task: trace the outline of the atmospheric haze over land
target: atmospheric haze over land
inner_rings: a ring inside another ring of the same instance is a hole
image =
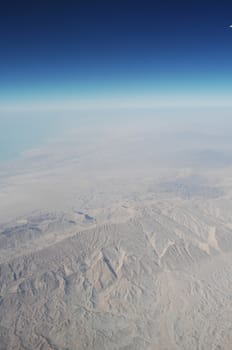
[[[173,349],[230,349],[231,339],[231,319],[230,286],[232,279],[231,261],[232,257],[232,223],[231,219],[232,199],[231,177],[232,173],[232,156],[230,108],[173,108],[169,109],[135,110],[107,110],[74,112],[63,115],[51,114],[50,118],[27,115],[31,124],[41,126],[49,119],[51,133],[44,134],[17,156],[1,163],[0,184],[0,252],[1,284],[0,333],[1,349]]]

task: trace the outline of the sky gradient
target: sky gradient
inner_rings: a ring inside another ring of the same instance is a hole
[[[221,1],[216,4],[208,1],[169,1],[163,2],[147,1],[45,1],[34,2],[18,1],[10,1],[1,6],[0,21],[0,78],[0,105],[3,109],[14,106],[48,106],[60,108],[62,106],[88,106],[92,103],[103,106],[112,103],[116,106],[121,101],[126,105],[141,104],[142,106],[156,104],[173,104],[188,101],[193,104],[209,103],[229,104],[232,96],[232,29],[228,28],[232,21],[232,3],[228,1]]]

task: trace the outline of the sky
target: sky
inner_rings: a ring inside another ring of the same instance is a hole
[[[232,30],[229,26],[232,22],[232,1],[159,1],[138,0],[98,1],[81,0],[71,1],[9,1],[1,3],[0,23],[0,110],[23,107],[28,108],[45,108],[79,107],[120,105],[136,107],[142,106],[186,104],[229,105],[232,95]]]

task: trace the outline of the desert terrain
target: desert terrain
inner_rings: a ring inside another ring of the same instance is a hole
[[[216,135],[210,134],[186,137],[185,133],[168,134],[154,127],[147,129],[130,125],[119,130],[99,132],[87,129],[71,136],[69,142],[47,145],[24,154],[17,163],[2,166],[0,178],[0,350],[132,350],[136,349],[159,350],[230,350],[232,342],[232,179],[232,156],[230,159],[230,145],[226,144],[223,149],[214,143]],[[206,144],[199,143],[202,138]]]

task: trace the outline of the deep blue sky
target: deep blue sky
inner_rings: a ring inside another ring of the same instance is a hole
[[[119,95],[133,95],[159,94],[163,95],[190,94],[215,95],[219,98],[232,93],[232,31],[229,27],[232,22],[232,1],[226,1],[162,1],[127,1],[87,1],[9,1],[1,5],[0,14],[0,102],[11,103],[16,101],[53,100],[90,98]]]

